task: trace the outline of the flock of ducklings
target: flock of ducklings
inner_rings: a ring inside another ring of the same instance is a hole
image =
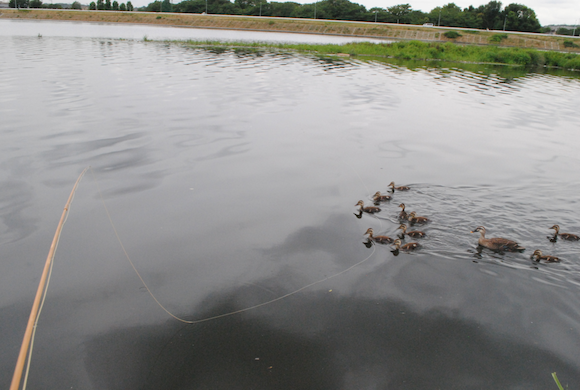
[[[390,244],[394,245],[394,252],[398,253],[399,250],[410,251],[420,248],[420,244],[416,242],[410,242],[402,245],[401,241],[406,235],[413,238],[423,238],[427,236],[425,232],[416,230],[408,231],[408,227],[403,223],[397,229],[403,232],[395,239],[385,235],[381,235],[375,236],[372,228],[369,228],[365,233],[368,237],[369,241],[382,244]],[[486,230],[482,225],[470,232],[473,233],[480,232],[478,244],[483,247],[496,251],[522,252],[526,249],[521,246],[515,241],[499,237],[495,238],[485,238]],[[401,210],[398,217],[401,222],[408,222],[412,226],[416,224],[425,224],[430,222],[429,218],[416,215],[415,211],[408,213],[405,210],[405,206],[402,202],[399,206]],[[560,233],[560,227],[554,224],[550,229],[555,230],[553,237],[549,237],[551,242],[556,242],[558,238],[571,241],[576,241],[580,240],[580,236],[569,233]],[[559,258],[555,256],[543,255],[542,251],[538,249],[532,254],[531,259],[536,261],[553,262],[560,262]],[[364,203],[361,199],[355,206],[360,206],[358,217],[364,213],[374,214],[381,211],[380,207],[370,206],[364,207]],[[373,196],[374,205],[379,205],[380,203],[392,200],[391,195],[385,195],[378,191]],[[398,191],[409,191],[411,187],[405,186],[395,186],[394,181],[389,184],[391,193]]]

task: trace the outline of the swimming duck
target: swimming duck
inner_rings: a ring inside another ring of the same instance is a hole
[[[559,262],[560,260],[559,258],[555,256],[543,255],[541,250],[535,250],[532,256],[530,257],[533,259],[535,258],[536,261],[538,261],[542,260],[546,262]]]
[[[430,220],[428,217],[416,216],[416,212],[412,211],[414,212],[409,213],[408,218],[409,222],[413,224],[415,223],[424,224],[431,221]]]
[[[373,230],[374,229],[370,228],[365,232],[365,236],[367,234],[369,235],[369,239],[374,241],[378,243],[385,243],[383,244],[391,243],[395,240],[387,236],[382,235],[376,236],[373,235]]]
[[[485,237],[486,229],[482,226],[480,226],[470,233],[480,232],[480,237],[478,241],[479,245],[487,248],[492,250],[503,251],[522,251],[526,249],[520,246],[517,242],[503,238],[492,238],[486,239]]]
[[[580,237],[574,234],[566,233],[559,233],[559,225],[554,225],[549,229],[554,229],[555,231],[555,236],[558,236],[566,240],[580,240]]]
[[[400,191],[405,191],[410,190],[410,187],[406,186],[400,186],[396,187],[394,182],[391,182],[388,186],[392,188],[390,189],[394,192],[395,190]]]
[[[380,212],[381,210],[380,208],[371,206],[365,207],[364,206],[364,202],[361,200],[359,200],[357,204],[354,206],[360,206],[360,211],[363,212],[369,213],[371,214]]]
[[[420,247],[420,244],[413,242],[402,245],[401,246],[401,241],[400,239],[396,239],[393,244],[394,246],[395,244],[395,250],[399,250],[409,251],[414,250]]]
[[[405,204],[403,203],[401,203],[398,207],[402,208],[402,210],[399,214],[399,218],[402,219],[407,219],[407,214],[405,210]]]
[[[426,236],[426,233],[425,233],[421,231],[408,231],[407,233],[407,226],[403,224],[402,224],[397,228],[400,229],[401,229],[403,233],[402,232],[403,238],[405,234],[411,237],[416,238],[422,238]]]
[[[379,190],[373,196],[373,200],[376,202],[387,201],[391,200],[391,196],[387,195],[382,195]]]

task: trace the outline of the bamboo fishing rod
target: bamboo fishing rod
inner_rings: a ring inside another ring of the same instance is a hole
[[[37,320],[39,308],[48,275],[60,237],[65,220],[78,185],[85,173],[90,168],[88,167],[82,171],[74,185],[64,209],[49,251],[43,272],[41,277],[28,322],[21,347],[18,357],[11,385],[9,390],[17,390],[19,389],[23,371],[35,324]]]

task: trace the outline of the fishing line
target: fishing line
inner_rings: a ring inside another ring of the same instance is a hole
[[[99,185],[93,170],[91,169],[91,174],[97,184],[97,188],[102,203],[114,233],[119,243],[126,258],[149,294],[156,303],[161,308],[170,316],[176,320],[186,324],[196,324],[213,320],[230,316],[252,310],[260,307],[265,306],[284,299],[296,294],[301,291],[336,277],[345,273],[362,264],[372,257],[375,252],[375,244],[371,253],[364,259],[337,273],[311,283],[291,292],[265,302],[238,310],[197,320],[187,320],[179,317],[170,312],[154,295],[140,274],[130,257],[119,235],[105,202]]]

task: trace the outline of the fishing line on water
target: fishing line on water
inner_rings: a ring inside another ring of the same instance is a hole
[[[91,173],[97,185],[97,189],[102,203],[114,233],[126,258],[149,294],[156,303],[161,308],[170,316],[176,320],[188,324],[196,324],[209,321],[234,315],[262,307],[284,299],[296,294],[301,291],[341,275],[362,264],[372,257],[375,252],[375,245],[373,245],[373,250],[366,258],[337,273],[306,285],[300,288],[276,298],[270,300],[265,302],[238,310],[197,320],[187,320],[179,317],[169,311],[154,295],[132,261],[119,235],[109,211],[107,207],[99,185],[93,170],[91,169]]]

